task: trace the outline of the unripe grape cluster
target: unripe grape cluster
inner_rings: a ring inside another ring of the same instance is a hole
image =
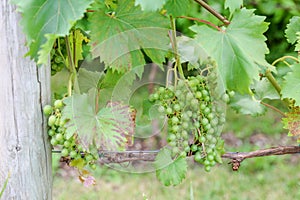
[[[82,146],[78,144],[77,138],[77,134],[73,134],[69,138],[65,126],[68,120],[62,120],[61,118],[62,114],[62,110],[64,106],[63,100],[56,100],[53,106],[49,105],[44,106],[43,111],[46,116],[48,116],[48,134],[51,138],[50,142],[53,147],[60,149],[61,155],[63,157],[70,161],[75,159],[79,159],[83,161],[85,165],[89,165],[92,169],[96,169],[96,164],[97,157],[88,151],[84,150]]]
[[[53,47],[50,53],[51,67],[51,74],[52,76],[59,72],[63,69],[65,65],[64,60],[67,56],[66,56],[67,54],[65,42],[64,38],[58,38],[55,42]]]
[[[204,165],[206,171],[210,171],[211,167],[221,162],[221,156],[224,151],[223,148],[223,141],[220,137],[221,129],[225,121],[225,114],[222,109],[214,103],[216,99],[211,96],[206,77],[200,75],[188,77],[186,80],[179,79],[176,86],[164,87],[159,87],[154,93],[150,95],[149,100],[158,105],[158,111],[166,115],[168,120],[168,133],[167,140],[169,145],[172,149],[172,156],[179,156],[194,155],[194,160]],[[229,100],[229,95],[225,93],[221,98],[223,100],[227,103]]]

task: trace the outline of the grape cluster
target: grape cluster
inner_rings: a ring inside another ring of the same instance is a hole
[[[149,100],[157,104],[158,106],[158,111],[166,115],[168,120],[168,133],[167,140],[169,145],[172,149],[172,156],[184,156],[194,154],[194,160],[204,165],[206,171],[210,171],[210,168],[218,162],[221,163],[221,156],[224,152],[223,147],[223,141],[220,137],[221,129],[225,121],[225,114],[220,107],[215,104],[215,99],[211,96],[210,91],[207,85],[207,79],[203,76],[199,75],[189,77],[185,80],[179,79],[176,86],[164,87],[159,87],[156,92],[150,95]],[[220,98],[227,103],[229,100],[229,96],[226,92]]]
[[[65,65],[64,60],[67,56],[67,54],[65,42],[64,38],[58,38],[55,42],[53,47],[50,53],[51,67],[51,74],[52,76],[59,72],[63,69]]]
[[[97,168],[95,163],[98,158],[98,154],[93,154],[85,150],[84,150],[82,146],[78,144],[77,137],[76,133],[69,137],[67,135],[65,126],[68,120],[62,120],[61,118],[62,114],[61,111],[64,106],[63,100],[56,100],[53,106],[49,105],[44,106],[43,111],[46,116],[48,116],[48,134],[51,138],[50,142],[53,147],[58,147],[61,151],[61,156],[68,159],[63,160],[79,160],[83,161],[84,165],[89,165],[93,169]]]

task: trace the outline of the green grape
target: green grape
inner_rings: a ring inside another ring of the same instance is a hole
[[[172,120],[172,124],[176,124],[180,121],[179,120],[176,116],[173,116],[171,120]]]
[[[60,133],[59,133],[55,135],[55,139],[58,141],[60,141],[64,140],[64,138],[62,134]]]
[[[71,142],[69,141],[64,141],[64,145],[63,143],[64,147],[66,147],[67,148],[71,146]]]
[[[170,134],[168,137],[168,141],[174,141],[176,139],[176,135],[174,134]]]
[[[222,95],[222,101],[226,103],[229,103],[230,99],[229,95],[225,93]]]
[[[61,109],[63,106],[64,105],[62,100],[56,100],[54,103],[54,108],[57,109]]]
[[[179,104],[175,104],[173,108],[175,111],[180,111],[181,109],[180,105]]]
[[[201,162],[202,161],[202,157],[200,152],[196,152],[194,156],[194,160],[197,162]]]
[[[162,106],[160,106],[159,105],[158,110],[160,113],[164,113],[165,112],[165,108]]]
[[[211,170],[211,166],[210,165],[206,165],[205,167],[205,171],[208,172],[212,171]]]
[[[92,170],[96,170],[97,166],[96,164],[92,164],[88,165],[90,166]]]
[[[58,141],[54,138],[53,137],[50,141],[50,142],[52,146],[56,146],[58,143]]]
[[[50,117],[48,119],[48,126],[52,127],[52,125],[53,127],[56,121],[56,116],[54,115],[50,115]]]
[[[199,139],[200,144],[201,143],[205,143],[206,142],[206,138],[203,136],[202,135]]]
[[[69,153],[68,149],[64,148],[61,150],[61,154],[63,157],[67,157],[69,154]]]
[[[48,135],[52,137],[53,136],[54,136],[56,132],[54,131],[56,130],[50,129],[48,131]]]
[[[45,105],[43,109],[43,111],[46,116],[50,115],[53,111],[53,110],[52,106],[48,105]]]
[[[191,151],[194,152],[196,152],[198,150],[198,146],[195,144],[194,143],[191,147]]]
[[[89,154],[85,156],[85,160],[88,162],[92,161],[93,159],[94,161],[94,157],[90,154]]]
[[[77,156],[77,152],[73,150],[71,151],[70,152],[70,156],[71,158],[75,158]]]
[[[213,161],[214,160],[214,156],[212,154],[208,154],[207,157],[208,162],[209,161]]]

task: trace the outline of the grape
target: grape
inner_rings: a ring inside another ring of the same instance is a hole
[[[191,151],[194,152],[196,152],[198,148],[197,145],[193,144],[191,147]]]
[[[51,145],[56,146],[58,143],[58,141],[54,138],[53,137],[50,141]]]
[[[229,103],[230,99],[229,95],[225,93],[222,95],[222,101],[226,102],[224,103]]]
[[[92,161],[94,158],[91,154],[89,154],[85,156],[85,160],[88,162]]]
[[[73,150],[70,152],[70,157],[73,158],[75,158],[77,156],[77,152]]]
[[[91,169],[94,170],[98,167],[97,166],[96,164],[90,164]]]
[[[197,162],[201,162],[202,161],[202,157],[200,152],[196,152],[196,154],[194,156],[194,160]]]
[[[52,106],[48,105],[46,105],[45,107],[44,105],[43,111],[46,116],[50,115],[52,112],[53,111]]]
[[[61,100],[56,100],[54,103],[54,108],[57,109],[61,109],[63,106],[63,101]]]
[[[55,139],[60,142],[60,141],[64,139],[63,135],[59,133],[57,135],[56,133]]]
[[[210,165],[206,165],[205,167],[205,171],[208,172],[212,171],[211,170],[211,166]]]
[[[69,153],[68,149],[64,148],[61,150],[61,154],[63,157],[67,157],[69,154]]]
[[[50,127],[54,125],[56,121],[56,116],[55,115],[51,115],[48,119],[48,126],[50,126]]]

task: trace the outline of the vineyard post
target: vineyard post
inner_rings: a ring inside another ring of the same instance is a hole
[[[46,132],[46,126],[44,117],[42,113],[42,106],[50,101],[50,67],[43,66],[39,67],[28,57],[24,57],[28,49],[25,45],[25,38],[19,25],[20,17],[16,10],[15,6],[11,5],[9,0],[4,0],[0,2],[0,21],[1,25],[0,36],[0,61],[0,154],[0,191],[9,175],[7,184],[3,194],[2,199],[29,199],[34,200],[51,199],[52,187],[51,151],[50,146]]]

